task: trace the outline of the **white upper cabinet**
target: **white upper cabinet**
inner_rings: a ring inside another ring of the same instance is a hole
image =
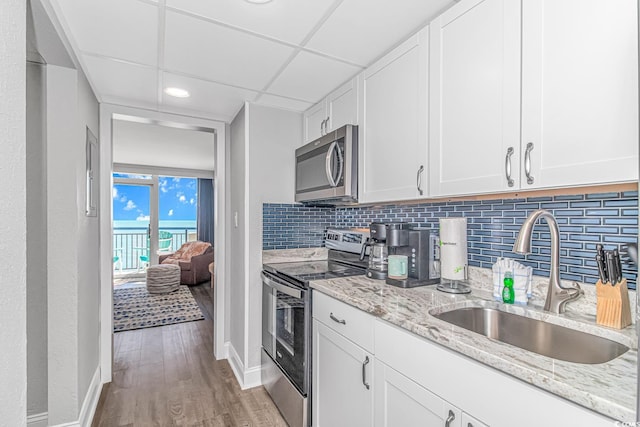
[[[324,134],[324,129],[323,129],[326,119],[326,100],[324,100],[310,108],[304,113],[304,143],[309,142],[318,138]]]
[[[329,132],[347,124],[358,125],[358,76],[331,93],[324,99],[307,110],[304,114],[304,129],[305,143],[310,142]]]
[[[326,127],[329,132],[347,124],[358,124],[358,107],[357,103],[358,83],[359,77],[356,77],[327,96],[327,123]]]
[[[638,180],[638,57],[637,2],[633,0],[523,0],[522,137],[522,156],[531,142],[529,162],[531,181],[523,168],[521,185],[524,189]]]
[[[504,191],[517,188],[518,182],[520,151],[520,2],[511,0],[472,0],[460,2],[430,23],[429,76],[430,80],[429,171],[431,196]]]
[[[425,28],[367,69],[362,76],[360,143],[359,198],[361,202],[393,201],[419,198],[427,195],[426,169],[427,165],[427,77],[428,29]]]
[[[609,1],[605,0],[525,0],[521,2],[506,0],[463,0],[431,23],[430,58],[430,196],[442,196],[487,193],[524,189],[560,187],[634,181],[638,179],[638,51],[637,5],[634,0]]]

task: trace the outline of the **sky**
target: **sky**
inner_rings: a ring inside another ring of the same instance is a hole
[[[196,220],[197,196],[197,179],[159,176],[159,221],[174,220]],[[127,220],[136,220],[148,222],[150,210],[149,205],[150,187],[117,184],[112,187],[113,207],[113,217],[114,221]],[[141,176],[128,174],[114,174],[114,177],[129,177],[144,178]]]

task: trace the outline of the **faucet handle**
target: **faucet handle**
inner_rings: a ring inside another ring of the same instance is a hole
[[[573,299],[579,297],[579,296],[584,294],[584,290],[581,287],[578,282],[572,282],[570,286],[562,289],[565,290],[567,295],[569,295],[571,299]]]

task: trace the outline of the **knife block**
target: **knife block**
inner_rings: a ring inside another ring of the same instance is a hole
[[[627,285],[627,280],[623,278],[622,281],[613,286],[609,283],[603,284],[600,280],[596,283],[597,305],[596,322],[600,325],[618,329],[623,329],[631,324],[631,315],[630,304]]]

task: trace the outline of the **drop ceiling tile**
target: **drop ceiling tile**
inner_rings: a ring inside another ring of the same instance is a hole
[[[165,57],[165,68],[169,71],[178,71],[222,83],[258,90],[262,90],[293,52],[292,48],[287,46],[205,21],[169,11],[166,16]]]
[[[187,77],[176,75],[169,73],[163,73],[163,87],[177,87],[185,89],[192,95],[188,98],[177,98],[169,96],[163,93],[161,108],[169,107],[173,109],[178,108],[193,111],[197,111],[207,113],[209,117],[214,117],[226,121],[230,121],[240,108],[245,101],[253,101],[256,97],[258,93],[253,91],[247,90]]]
[[[118,61],[85,55],[83,59],[87,68],[87,72],[100,96],[116,98],[129,99],[151,105],[157,105],[157,71],[153,68],[129,64]]]
[[[269,93],[303,100],[314,103],[320,100],[321,98],[359,72],[360,68],[305,51],[301,51],[278,77],[268,89]]]
[[[267,94],[263,94],[255,103],[261,105],[269,106],[295,111],[301,112],[305,111],[312,106],[312,103],[278,96],[274,95]]]
[[[386,1],[356,0],[344,0],[306,45],[308,48],[358,64],[365,66],[370,65],[374,60],[439,14],[444,9],[455,2],[448,0],[408,0]]]
[[[90,52],[150,65],[157,65],[157,58],[158,10],[157,6],[133,0],[111,0],[107,1],[93,0],[59,0],[63,13],[78,46],[81,51]]]
[[[278,0],[263,4],[254,4],[241,0],[167,0],[167,6],[183,10],[254,32],[259,33],[294,44],[299,44],[309,33],[324,15],[335,0]]]

